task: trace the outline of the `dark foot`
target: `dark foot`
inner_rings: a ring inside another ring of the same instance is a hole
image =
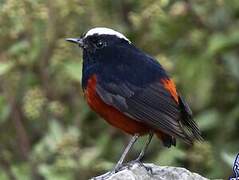
[[[111,171],[108,172],[99,176],[91,178],[91,180],[106,180],[107,179],[112,175],[124,169],[126,167],[124,166],[126,165],[122,164],[120,165],[119,165],[111,170]]]
[[[91,178],[91,180],[106,180],[111,176],[116,173],[127,168],[127,169],[131,169],[133,166],[133,165],[137,164],[142,167],[146,169],[147,172],[151,175],[153,175],[153,171],[151,167],[147,166],[146,166],[140,161],[136,159],[136,160],[131,161],[127,163],[123,164],[120,166],[116,168],[115,168],[111,171],[99,176]]]
[[[152,175],[153,175],[153,171],[151,167],[145,166],[140,160],[136,159],[136,160],[131,161],[125,164],[123,167],[127,167],[128,169],[133,168],[131,167],[135,164],[137,164],[142,167],[146,169],[146,171]]]
[[[93,177],[89,180],[105,180],[111,176],[111,175],[115,173],[116,172],[111,171],[109,172],[108,172],[99,176]]]

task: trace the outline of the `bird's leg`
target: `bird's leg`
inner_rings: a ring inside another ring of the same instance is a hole
[[[138,157],[134,160],[128,163],[128,167],[132,167],[132,164],[133,166],[136,162],[137,163],[141,166],[143,166],[146,170],[152,174],[153,174],[152,169],[151,167],[148,167],[144,165],[141,161],[144,156],[145,153],[151,141],[153,136],[153,132],[150,132],[148,138],[147,142],[146,143],[142,149]]]
[[[153,136],[153,132],[150,132],[148,138],[148,139],[145,145],[141,151],[139,155],[136,159],[135,161],[139,161],[140,162],[144,156],[147,149],[151,141]]]
[[[139,134],[135,134],[131,139],[124,151],[116,165],[113,170],[114,172],[118,170],[122,164],[126,156],[131,148],[137,140],[139,138]]]
[[[139,138],[139,134],[135,134],[131,139],[124,151],[116,165],[111,172],[108,172],[102,175],[95,177],[94,177],[90,180],[104,180],[106,179],[111,175],[115,173],[120,169],[125,158],[131,148],[137,140]]]

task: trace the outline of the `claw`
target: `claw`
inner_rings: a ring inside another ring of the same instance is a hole
[[[145,168],[146,171],[152,175],[153,175],[153,171],[151,167],[144,165],[140,160],[136,159],[136,160],[131,161],[125,164],[125,167],[129,168],[127,169],[133,168],[131,167],[135,164],[137,164],[142,167]]]
[[[108,172],[99,176],[94,177],[89,180],[105,180],[109,178],[107,177],[109,177],[116,172],[111,171],[109,172]]]
[[[116,168],[115,168],[111,171],[99,176],[95,177],[94,177],[90,180],[106,180],[112,175],[127,168],[127,169],[131,169],[133,166],[133,165],[137,164],[137,165],[142,167],[146,169],[145,170],[152,176],[153,175],[153,171],[151,167],[145,165],[140,161],[136,159],[136,160],[131,161],[127,163],[123,164],[120,166]]]
[[[126,168],[125,164],[121,164],[121,165],[114,168],[110,171],[106,173],[99,176],[94,177],[89,180],[106,180],[112,175],[124,169],[125,168]]]

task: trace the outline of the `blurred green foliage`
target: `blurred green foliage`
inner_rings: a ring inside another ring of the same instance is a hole
[[[82,59],[80,49],[64,41],[65,37],[77,37],[91,28],[97,26],[106,26],[124,33],[140,48],[157,58],[170,73],[178,86],[179,90],[188,101],[200,126],[206,141],[190,148],[178,141],[177,147],[169,149],[162,147],[161,143],[155,138],[146,155],[145,161],[163,165],[171,165],[184,167],[211,178],[226,178],[233,173],[231,169],[234,157],[239,150],[239,0],[149,0],[145,1],[131,0],[94,0],[58,0],[54,1],[38,0],[0,0],[0,127],[0,179],[22,180],[31,179],[58,179],[85,179],[111,169],[118,158],[127,142],[129,137],[108,125],[88,108],[84,100],[80,84]],[[145,139],[143,138],[136,145],[129,158],[134,159]]]

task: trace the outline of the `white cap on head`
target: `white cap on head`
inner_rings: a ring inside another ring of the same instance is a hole
[[[95,27],[97,28],[93,28],[88,31],[85,36],[85,37],[90,36],[95,34],[102,35],[114,35],[118,37],[119,38],[125,39],[126,41],[130,42],[129,39],[128,39],[122,34],[112,29],[103,27]]]

